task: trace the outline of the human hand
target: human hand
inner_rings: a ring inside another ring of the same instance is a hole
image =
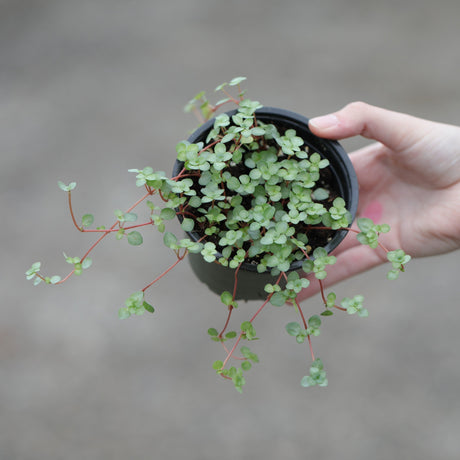
[[[391,227],[390,233],[381,236],[381,240],[389,250],[400,248],[413,257],[421,257],[450,252],[460,247],[460,127],[428,121],[400,113],[390,111],[359,102],[348,105],[336,113],[312,119],[309,125],[312,132],[321,137],[333,139],[342,139],[360,135],[378,142],[352,153],[350,157],[356,171],[360,188],[360,199],[357,217],[369,217],[376,223],[388,223]],[[355,232],[350,232],[334,253],[338,260],[336,265],[330,267],[323,285],[328,286],[369,269],[386,261],[385,253],[358,244]],[[300,300],[313,295],[317,290],[308,288],[300,296]]]

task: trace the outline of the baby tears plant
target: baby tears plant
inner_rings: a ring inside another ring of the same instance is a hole
[[[136,184],[143,192],[137,201],[124,211],[114,210],[114,221],[111,225],[93,228],[94,215],[84,214],[78,222],[72,204],[72,195],[77,183],[57,183],[66,194],[71,218],[78,232],[96,234],[96,239],[82,256],[63,256],[73,269],[64,277],[43,275],[40,262],[33,263],[25,276],[36,285],[41,283],[58,285],[90,268],[92,251],[105,239],[111,235],[134,246],[143,245],[142,228],[153,227],[163,234],[163,242],[174,254],[174,262],[145,286],[130,295],[117,313],[121,319],[155,312],[154,308],[146,299],[146,292],[189,254],[198,254],[206,263],[219,265],[234,270],[234,289],[223,291],[219,297],[227,313],[222,328],[209,327],[208,336],[223,347],[224,358],[213,363],[213,368],[218,375],[233,382],[236,390],[242,391],[247,373],[260,359],[251,348],[252,342],[259,339],[254,323],[261,312],[270,307],[284,307],[297,312],[298,320],[287,323],[285,330],[299,344],[307,343],[312,364],[301,382],[302,387],[327,386],[327,380],[323,362],[313,352],[312,339],[320,334],[323,319],[339,311],[364,317],[368,315],[361,294],[343,298],[339,303],[335,291],[326,292],[324,285],[329,266],[336,264],[337,259],[324,248],[337,231],[354,232],[359,243],[385,252],[392,267],[388,274],[388,279],[395,280],[411,258],[400,249],[389,251],[379,240],[380,235],[391,230],[387,224],[376,224],[368,218],[357,219],[358,230],[350,228],[352,218],[344,199],[333,185],[327,183],[329,160],[306,145],[304,140],[295,130],[259,120],[257,111],[263,105],[247,98],[240,85],[246,78],[238,77],[215,88],[224,97],[212,105],[202,91],[186,105],[186,111],[194,112],[202,123],[214,117],[212,126],[204,140],[196,143],[181,140],[176,147],[179,172],[172,177],[151,167],[128,170],[136,175]],[[234,311],[238,308],[237,293],[239,277],[245,263],[253,264],[259,274],[269,273],[273,281],[265,285],[266,297],[254,314],[240,322],[233,330],[230,326]],[[299,294],[314,282],[319,283],[322,303],[319,310],[308,317],[298,301]],[[169,226],[178,217],[182,231],[177,234],[169,230]],[[218,109],[232,103],[236,110],[218,114]],[[295,261],[303,261],[300,272],[290,270]],[[145,218],[138,223],[138,209],[143,203]]]

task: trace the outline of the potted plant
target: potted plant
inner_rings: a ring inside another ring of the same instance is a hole
[[[59,182],[59,187],[66,192],[72,221],[79,231],[99,234],[98,238],[82,257],[64,256],[73,269],[65,278],[41,274],[41,263],[35,262],[25,275],[36,284],[62,284],[74,274],[78,275],[91,265],[90,254],[101,241],[111,234],[136,246],[143,243],[140,227],[153,226],[164,234],[163,241],[176,255],[175,262],[145,287],[129,296],[119,313],[121,319],[155,310],[145,297],[145,292],[189,255],[192,268],[199,278],[218,294],[226,310],[224,326],[218,330],[212,327],[207,331],[212,340],[222,344],[225,358],[214,362],[213,367],[218,374],[231,381],[239,392],[245,383],[244,373],[260,360],[247,344],[257,338],[253,322],[268,305],[280,307],[288,303],[299,312],[299,322],[288,323],[285,330],[300,343],[307,342],[312,360],[309,373],[301,379],[302,386],[328,385],[322,361],[314,355],[311,338],[320,334],[321,318],[329,316],[338,310],[365,317],[368,313],[360,294],[338,301],[335,292],[325,292],[323,281],[327,275],[327,267],[336,263],[336,258],[331,254],[348,232],[355,232],[360,243],[385,251],[392,266],[387,278],[395,279],[410,259],[401,249],[389,251],[378,240],[379,235],[390,230],[387,224],[377,224],[366,218],[357,219],[358,231],[351,228],[358,202],[358,187],[355,173],[347,155],[338,142],[318,138],[309,131],[307,118],[288,111],[266,107],[245,97],[240,85],[246,79],[238,77],[215,88],[225,96],[213,106],[202,91],[186,106],[186,111],[193,111],[203,123],[187,141],[179,142],[176,147],[177,156],[171,177],[150,167],[129,170],[136,174],[136,185],[144,190],[143,196],[124,212],[117,209],[115,222],[109,227],[92,228],[93,216],[85,213],[78,224],[72,205],[72,191],[76,185]],[[314,280],[319,283],[323,305],[319,314],[306,318],[296,296]],[[236,330],[229,330],[231,317],[241,299],[261,299],[261,306],[254,315],[242,322]],[[148,217],[144,223],[137,223],[136,208],[142,203],[146,204]],[[178,235],[166,230],[166,225],[178,217],[182,232]],[[219,109],[233,103],[237,109],[216,115]]]

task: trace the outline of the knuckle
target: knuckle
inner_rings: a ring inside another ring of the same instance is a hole
[[[370,105],[362,101],[354,101],[344,106],[343,110],[354,112],[361,112],[366,111],[369,109]]]

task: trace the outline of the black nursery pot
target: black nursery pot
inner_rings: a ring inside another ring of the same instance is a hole
[[[329,168],[335,181],[340,196],[345,200],[347,209],[355,219],[358,203],[358,183],[354,169],[347,153],[338,142],[317,137],[310,130],[308,126],[308,118],[296,113],[282,109],[268,107],[264,107],[256,111],[257,120],[273,124],[283,133],[286,129],[294,129],[297,135],[303,139],[306,146],[329,160],[330,164]],[[225,290],[233,292],[235,276],[235,269],[224,267],[216,262],[210,263],[206,262],[200,254],[190,254],[188,257],[192,268],[197,277],[219,296]],[[259,274],[253,264],[243,263],[238,273],[236,300],[248,300],[265,299],[267,295],[263,287],[268,283],[274,283],[274,278],[268,273]],[[187,140],[192,143],[204,142],[214,123],[214,119],[211,119],[195,131]],[[330,253],[336,248],[347,234],[346,230],[336,232],[324,248]],[[173,171],[173,176],[179,174],[183,167],[183,163],[176,160]],[[291,264],[290,271],[301,269],[302,261],[296,261]],[[199,240],[203,236],[193,232],[188,232],[188,237],[195,241]],[[227,112],[230,116],[237,112],[235,111]]]

